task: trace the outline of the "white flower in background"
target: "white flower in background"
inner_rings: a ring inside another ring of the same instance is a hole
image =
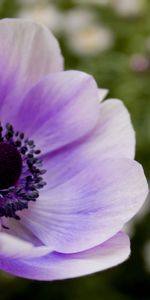
[[[121,15],[124,16],[135,16],[140,14],[143,10],[145,6],[145,0],[110,0],[110,2],[113,6],[116,11]]]
[[[93,13],[88,9],[89,10],[77,9],[73,9],[68,12],[64,13],[63,22],[63,24],[62,25],[64,30],[69,33],[80,30],[82,28],[84,28],[95,21],[95,14]]]
[[[28,6],[28,7],[37,4],[35,5],[41,4],[39,5],[43,4],[41,5],[47,4],[47,0],[18,0],[18,4],[19,3],[24,6]]]
[[[112,46],[113,42],[113,37],[112,33],[109,29],[92,24],[78,31],[75,31],[69,39],[71,48],[76,52],[82,55],[83,54],[92,55],[97,53],[108,49]]]
[[[102,5],[108,5],[110,1],[111,0],[75,0],[75,3],[82,4],[87,4]]]
[[[69,46],[74,52],[80,55],[93,55],[100,52],[108,49],[113,45],[114,39],[113,33],[112,33],[110,29],[107,28],[103,25],[98,24],[95,19],[95,15],[93,14],[88,10],[84,10],[80,9],[81,10],[73,10],[72,12],[68,13],[64,16],[64,28]]]
[[[51,5],[42,5],[38,4],[30,7],[28,6],[21,11],[19,15],[20,18],[28,19],[33,21],[37,23],[43,24],[45,25],[54,32],[57,32],[61,30],[61,18],[62,16],[60,12],[55,6]]]

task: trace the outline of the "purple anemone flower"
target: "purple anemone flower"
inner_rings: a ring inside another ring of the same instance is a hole
[[[78,71],[63,71],[63,61],[58,44],[53,36],[46,28],[27,21],[6,19],[0,21],[0,140],[0,269],[18,276],[40,280],[51,280],[68,278],[93,273],[111,267],[120,263],[128,257],[130,252],[129,238],[122,230],[124,224],[134,216],[142,205],[146,197],[148,189],[142,167],[134,160],[135,146],[135,136],[128,112],[121,101],[113,99],[102,102],[106,91],[98,88],[94,79],[88,74]]]

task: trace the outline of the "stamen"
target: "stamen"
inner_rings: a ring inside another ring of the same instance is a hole
[[[4,229],[8,229],[2,221],[2,217],[11,218],[18,220],[21,218],[16,214],[17,212],[28,208],[29,201],[36,201],[39,196],[39,189],[43,188],[47,184],[43,179],[42,175],[45,174],[46,170],[42,169],[42,160],[37,156],[42,152],[36,148],[34,141],[26,138],[23,132],[15,131],[12,125],[7,123],[4,129],[0,122],[0,158],[3,158],[2,155],[2,150],[7,150],[8,158],[5,154],[7,163],[11,151],[15,156],[16,157],[20,157],[21,163],[21,171],[19,168],[19,172],[16,177],[17,178],[13,177],[13,181],[10,181],[11,176],[9,175],[12,173],[14,177],[14,170],[16,170],[16,163],[13,167],[13,172],[10,170],[13,164],[13,160],[10,161],[9,167],[7,171],[8,179],[6,184],[0,185],[0,219],[1,225]],[[4,166],[3,170],[6,171],[5,165],[1,159],[0,160],[0,165]],[[3,178],[3,174],[0,173],[0,179]]]

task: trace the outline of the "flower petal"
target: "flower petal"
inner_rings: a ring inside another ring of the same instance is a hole
[[[109,91],[110,90],[106,89],[99,88],[99,100],[100,102],[104,100],[107,95]]]
[[[44,167],[47,171],[45,175],[45,180],[47,183],[47,187],[48,189],[60,184],[69,179],[77,173],[82,169],[83,169],[98,159],[110,158],[117,158],[121,157],[134,158],[135,150],[135,134],[131,122],[129,114],[127,110],[121,101],[117,100],[108,100],[101,104],[100,105],[100,111],[99,120],[96,126],[90,134],[76,144],[72,144],[52,154],[47,152],[47,155],[42,156]]]
[[[101,104],[100,115],[99,122],[95,130],[87,142],[84,146],[84,150],[89,149],[89,152],[93,152],[93,154],[98,155],[103,159],[109,157],[125,157],[133,159],[135,155],[135,133],[132,125],[130,116],[127,110],[122,101],[115,99],[110,99]]]
[[[9,121],[9,118],[13,112],[17,110],[17,107],[21,101],[25,91],[27,90],[37,82],[44,76],[52,72],[61,71],[63,67],[63,61],[57,41],[47,28],[38,24],[32,22],[19,19],[2,19],[0,22],[0,63],[1,67],[0,76],[0,88],[1,92],[0,97],[1,115],[1,119],[5,121]]]
[[[42,151],[42,153],[54,150],[67,144],[70,143],[88,133],[95,125],[98,119],[99,113],[98,90],[96,83],[92,77],[85,73],[77,71],[67,71],[65,72],[60,72],[47,76],[34,87],[27,95],[14,122],[16,128],[26,133],[31,138],[35,140],[36,144]]]
[[[42,246],[34,246],[33,244],[6,233],[1,232],[0,235],[0,260],[9,258],[7,259],[13,258],[11,259],[25,258],[23,259],[27,258],[38,257],[46,254],[50,252],[50,247]]]
[[[43,26],[26,20],[18,19],[2,19],[0,22],[0,58],[2,65],[5,65],[5,69],[3,71],[4,76],[7,77],[11,73],[15,73],[20,84],[23,80],[25,84],[30,86],[34,84],[38,81],[45,75],[52,72],[61,71],[63,68],[63,62],[58,43],[54,37],[51,33],[47,28]]]
[[[21,223],[26,227],[45,244],[50,246],[56,251],[65,253],[82,251],[95,246],[107,240],[119,231],[127,221],[131,219],[138,211],[145,200],[148,190],[147,183],[141,166],[137,163],[128,159],[107,159],[103,161],[97,159],[95,163],[92,164],[62,184],[48,191],[43,197],[33,204],[31,202],[29,210],[20,213],[21,219]]]
[[[109,240],[102,244],[96,247],[83,252],[72,254],[63,254],[55,252],[43,257],[37,258],[30,260],[0,260],[0,268],[5,271],[14,274],[14,275],[32,279],[41,280],[54,280],[70,278],[77,277],[97,272],[111,267],[119,264],[128,258],[130,251],[130,245],[129,240],[126,234],[120,232],[113,237]]]

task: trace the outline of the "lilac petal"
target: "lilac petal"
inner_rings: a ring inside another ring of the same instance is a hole
[[[5,227],[9,228],[9,235],[11,235],[15,237],[30,243],[30,244],[34,244],[35,246],[39,246],[43,245],[41,243],[35,235],[22,224],[21,223],[20,221],[18,224],[18,220],[17,220],[13,218],[6,218],[4,217],[2,222]],[[4,229],[6,228],[1,227],[0,235],[2,233],[8,233],[8,230]]]
[[[24,259],[27,258],[38,257],[46,254],[50,252],[50,247],[42,246],[34,246],[33,244],[26,241],[18,238],[9,234],[1,232],[0,235],[0,260],[3,259],[16,259],[20,258]]]
[[[104,243],[96,247],[83,252],[72,254],[63,254],[55,252],[48,255],[30,260],[12,260],[14,259],[6,260],[0,259],[0,268],[5,271],[14,274],[14,275],[32,279],[41,280],[54,280],[63,279],[82,276],[100,271],[111,267],[119,264],[128,258],[130,251],[130,244],[127,234],[120,232]]]
[[[107,95],[109,91],[110,90],[99,88],[99,102],[103,101]]]
[[[14,121],[16,128],[26,133],[26,135],[35,140],[36,146],[44,152],[51,151],[70,143],[88,133],[95,125],[98,119],[99,113],[98,90],[96,83],[92,77],[85,73],[77,71],[67,71],[65,72],[60,72],[47,76],[32,89],[30,91],[25,98],[17,117]]]
[[[134,158],[135,150],[135,134],[131,122],[129,114],[127,110],[121,101],[117,100],[108,100],[101,104],[100,105],[100,113],[99,120],[96,126],[92,132],[87,136],[83,139],[77,143],[64,148],[52,154],[50,153],[42,157],[44,164],[44,168],[48,171],[45,175],[45,179],[47,183],[47,187],[48,189],[57,185],[61,184],[77,173],[82,169],[86,167],[95,161],[99,158],[102,159],[111,157],[112,158],[117,158],[121,157]]]
[[[142,205],[146,197],[148,190],[147,184],[141,165],[133,161],[125,158],[119,159],[107,159],[102,161],[97,159],[95,162],[69,179],[61,185],[49,190],[34,204],[31,203],[28,211],[23,211],[21,215],[21,223],[26,227],[46,245],[50,245],[56,251],[65,253],[82,251],[95,246],[105,241],[111,237],[123,227],[125,223],[133,217],[138,211]]]
[[[133,159],[135,155],[135,133],[132,125],[130,116],[127,110],[122,101],[115,99],[110,99],[101,104],[101,106],[99,122],[95,131],[88,141],[86,145],[84,150],[89,148],[93,154],[98,155],[103,159],[109,157],[124,157]]]
[[[54,72],[61,71],[63,68],[63,62],[58,43],[54,37],[49,30],[45,27],[41,25],[28,21],[20,19],[2,19],[0,22],[0,52],[1,70],[3,70],[6,79],[10,73],[15,73],[20,84],[23,82],[26,86],[31,86],[40,80],[44,75]],[[5,66],[5,69],[2,69],[2,66]]]
[[[0,97],[0,105],[1,109],[0,114],[1,121],[10,122],[12,113],[15,114],[25,92],[26,91],[44,76],[52,72],[62,71],[63,67],[63,61],[57,41],[47,28],[29,21],[18,19],[4,19],[0,21],[0,63],[1,67],[0,76],[0,88],[1,92]]]

